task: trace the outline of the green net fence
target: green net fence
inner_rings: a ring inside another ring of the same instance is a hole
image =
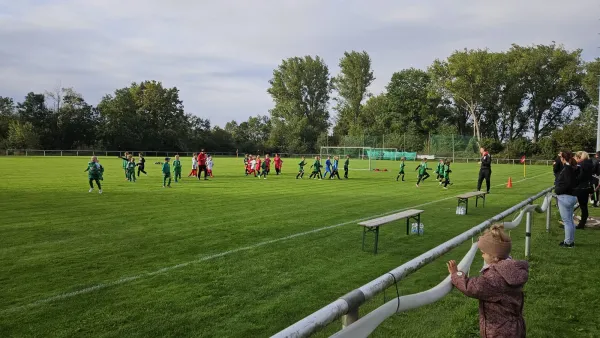
[[[353,136],[349,135],[342,137],[336,142],[332,139],[328,141],[327,146],[371,148],[368,155],[365,150],[364,155],[372,156],[374,158],[393,160],[403,156],[412,159],[416,154],[423,155],[432,155],[436,157],[451,158],[472,158],[478,156],[478,145],[477,140],[473,136],[457,135],[424,135],[408,132],[409,133],[377,135],[379,136],[367,135]]]

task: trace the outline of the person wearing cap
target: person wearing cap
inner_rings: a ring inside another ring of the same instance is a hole
[[[465,295],[479,300],[479,314],[480,336],[485,337],[526,337],[526,331],[523,313],[524,301],[523,287],[528,279],[528,262],[510,259],[511,239],[505,232],[502,224],[495,224],[478,239],[478,247],[482,253],[485,265],[478,277],[468,277],[465,271],[459,271],[455,261],[449,261],[447,265],[451,278],[452,284]]]
[[[168,187],[170,188],[171,180],[171,176],[170,163],[169,165],[170,158],[166,156],[165,161],[162,165],[163,181],[163,188]],[[168,179],[168,184],[167,182]]]

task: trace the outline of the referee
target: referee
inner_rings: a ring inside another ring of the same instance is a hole
[[[491,164],[492,160],[490,155],[485,147],[481,147],[480,150],[481,157],[480,164],[479,179],[478,177],[477,191],[481,191],[481,186],[484,179],[485,179],[486,183],[487,192],[489,195],[490,191]]]

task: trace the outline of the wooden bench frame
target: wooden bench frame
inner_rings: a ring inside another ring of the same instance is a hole
[[[406,231],[407,235],[410,235],[410,221],[415,220],[419,225],[421,222],[421,214],[425,211],[423,210],[411,209],[390,215],[377,218],[359,223],[363,227],[362,246],[362,250],[364,251],[366,233],[370,232],[374,232],[375,236],[374,250],[374,254],[377,254],[379,234],[379,228],[382,226],[398,220],[406,219]],[[417,234],[420,235],[420,230]]]
[[[472,192],[463,194],[456,196],[458,200],[458,206],[464,205],[465,207],[465,215],[468,214],[468,202],[470,198],[475,197],[476,197],[476,207],[478,207],[478,200],[481,199],[483,200],[483,207],[485,207],[485,202],[487,193],[482,191],[478,191],[480,192]],[[467,194],[471,194],[471,195],[467,197],[462,197],[465,195],[469,195]]]

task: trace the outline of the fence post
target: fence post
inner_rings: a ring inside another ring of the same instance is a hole
[[[25,150],[26,156],[28,156],[28,152],[29,151]]]
[[[46,152],[44,149],[43,154],[44,158],[46,156]]]
[[[107,152],[106,150],[105,155],[105,157],[108,157]]]
[[[355,322],[359,319],[359,307],[355,307],[357,308],[349,309],[347,314],[342,317],[342,329],[343,329]]]
[[[546,198],[549,199],[547,206],[546,215],[546,232],[550,232],[551,214],[552,196],[552,195],[553,194],[549,193]]]
[[[525,249],[525,254],[526,258],[530,258],[530,244],[531,236],[532,216],[532,211],[528,211],[526,215],[526,228]]]
[[[76,151],[76,156],[79,156],[79,151]]]

